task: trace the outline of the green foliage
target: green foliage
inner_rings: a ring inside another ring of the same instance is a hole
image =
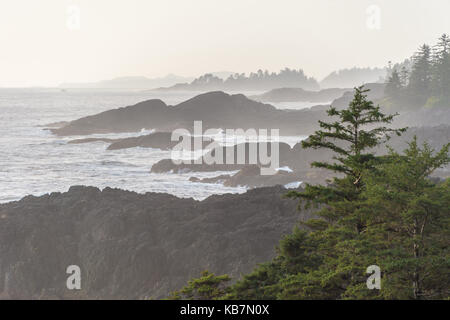
[[[439,39],[437,44],[432,49],[427,45],[422,45],[412,58],[412,64],[410,72],[404,65],[400,71],[395,66],[391,73],[386,84],[385,94],[395,106],[420,107],[425,105],[429,107],[450,107],[450,37],[444,33]]]
[[[413,65],[407,89],[410,102],[415,104],[419,106],[423,105],[430,95],[431,93],[431,85],[433,66],[432,68],[431,53],[431,49],[428,45],[424,45],[420,47],[418,52],[413,56]]]
[[[268,300],[279,299],[284,287],[285,277],[290,275],[307,273],[321,265],[323,257],[316,252],[317,247],[315,241],[311,238],[307,232],[296,227],[291,235],[288,235],[281,240],[278,249],[278,256],[271,262],[262,264],[251,273],[243,277],[243,279],[231,287],[231,291],[227,297],[229,299],[252,299],[259,300],[263,299]]]
[[[404,83],[408,80],[406,80],[401,78],[400,74],[395,68],[392,73],[388,79],[387,84],[386,82],[385,94],[390,97],[396,102],[398,102],[402,97],[402,91]],[[403,70],[403,72],[408,72],[405,70]]]
[[[414,138],[403,155],[391,151],[388,156],[376,157],[369,150],[386,139],[386,134],[393,132],[399,134],[404,130],[392,131],[383,126],[376,127],[377,123],[389,123],[393,116],[386,116],[365,99],[362,88],[358,88],[348,109],[341,111],[331,109],[328,114],[340,120],[330,124],[321,121],[321,129],[304,143],[304,147],[327,148],[336,152],[335,163],[313,163],[313,165],[340,173],[341,177],[335,179],[327,186],[307,186],[303,193],[290,192],[288,196],[300,198],[302,203],[307,202],[321,204],[317,219],[312,219],[304,223],[310,231],[296,230],[281,241],[277,257],[270,263],[262,265],[233,286],[228,297],[243,299],[417,299],[424,298],[443,299],[449,296],[450,281],[449,226],[450,214],[450,181],[435,184],[428,178],[433,171],[449,162],[448,145],[436,154],[426,145],[421,149]],[[382,290],[369,290],[366,285],[367,276],[366,270],[369,265],[378,265],[382,271]],[[370,125],[371,129],[366,131],[365,125]]]
[[[307,185],[303,192],[290,192],[287,196],[300,199],[300,206],[318,205],[317,217],[301,224],[305,229],[296,228],[281,240],[277,249],[277,255],[272,261],[260,265],[252,272],[233,285],[212,294],[198,294],[204,280],[190,280],[188,287],[182,290],[184,297],[192,298],[205,296],[223,299],[448,299],[450,294],[450,179],[438,182],[429,178],[435,170],[450,163],[449,144],[436,153],[426,144],[419,148],[415,137],[401,155],[391,150],[388,155],[376,157],[370,150],[388,139],[389,134],[400,134],[406,129],[392,130],[383,125],[392,121],[394,115],[386,116],[367,99],[363,88],[356,88],[354,98],[347,109],[339,111],[331,107],[327,114],[337,120],[331,123],[320,121],[320,130],[303,143],[304,148],[325,148],[335,151],[334,162],[312,162],[313,166],[330,170],[339,174],[326,186]],[[378,265],[382,271],[381,290],[368,290],[366,283],[367,278],[366,269],[371,265]],[[224,284],[221,280],[213,284]]]
[[[302,143],[303,148],[325,148],[333,151],[337,154],[333,158],[334,162],[312,162],[312,167],[324,168],[342,174],[344,178],[334,178],[331,186],[317,186],[307,185],[305,192],[292,191],[287,195],[292,198],[298,198],[315,203],[328,205],[318,213],[322,218],[331,223],[335,222],[339,219],[347,216],[347,212],[353,212],[358,206],[358,200],[364,184],[363,173],[373,168],[378,160],[369,150],[390,138],[391,133],[399,135],[407,129],[389,129],[383,125],[375,126],[379,124],[387,124],[391,123],[395,115],[385,115],[380,112],[380,108],[367,99],[366,91],[363,87],[355,88],[354,98],[350,103],[348,108],[343,110],[337,110],[331,106],[327,113],[331,117],[335,117],[339,119],[331,123],[319,121],[321,129],[317,131]],[[363,227],[357,221],[349,217],[347,222],[355,224],[357,228]],[[319,223],[316,220],[310,220],[309,226]]]
[[[444,34],[439,39],[438,43],[434,46],[433,59],[433,66],[432,85],[431,83],[433,97],[435,97],[435,100],[432,106],[450,106],[450,38],[448,35]]]
[[[203,271],[200,278],[193,279],[189,281],[187,286],[178,291],[172,292],[168,299],[176,300],[180,299],[187,300],[211,300],[218,299],[222,297],[227,293],[229,289],[225,284],[232,279],[227,275],[215,276],[214,274],[207,271]]]
[[[232,287],[228,297],[236,299],[446,299],[450,293],[450,179],[439,183],[433,183],[428,177],[435,169],[449,163],[448,145],[435,154],[426,144],[420,149],[414,139],[402,155],[392,152],[376,165],[376,169],[365,174],[365,186],[359,201],[359,208],[351,214],[362,220],[365,226],[361,233],[347,227],[347,223],[335,223],[324,229],[307,232],[298,229],[281,241],[278,255],[272,262],[260,266]],[[369,290],[366,285],[367,276],[366,268],[371,265],[378,265],[382,272],[381,290]]]
[[[380,262],[384,266],[383,271],[390,276],[385,278],[385,289],[381,292],[385,297],[424,298],[443,298],[450,288],[450,239],[449,235],[450,225],[450,179],[443,183],[434,184],[428,177],[434,170],[449,163],[450,159],[448,155],[449,143],[433,156],[433,151],[426,143],[422,148],[418,147],[415,137],[403,156],[391,151],[388,161],[376,171],[369,175],[364,196],[366,198],[364,210],[365,219],[368,225],[367,235],[378,248],[377,253],[380,257]]]

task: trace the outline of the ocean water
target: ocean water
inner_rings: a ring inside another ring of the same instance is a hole
[[[308,108],[319,105],[331,105],[333,101],[329,101],[327,102],[266,102],[270,104],[271,104],[277,108],[280,109],[292,109],[297,110],[301,109]]]
[[[170,157],[170,152],[156,149],[138,148],[110,151],[106,150],[108,143],[67,144],[69,140],[80,138],[82,136],[58,137],[53,135],[42,125],[62,121],[68,121],[107,110],[130,105],[149,99],[158,98],[169,104],[175,104],[195,96],[196,93],[113,92],[108,91],[80,90],[63,91],[56,89],[0,89],[0,202],[8,202],[18,200],[27,195],[37,196],[53,192],[66,192],[71,185],[87,185],[101,188],[112,187],[139,192],[166,192],[181,197],[192,197],[196,199],[203,199],[213,194],[240,193],[247,191],[245,187],[232,188],[217,184],[195,183],[188,181],[192,175],[200,178],[217,176],[224,172],[172,174],[150,174],[151,166],[159,160]],[[144,129],[140,132],[131,134],[119,134],[91,135],[87,137],[98,137],[115,138],[142,135],[151,132],[151,128]],[[281,141],[285,141],[293,145],[305,137],[282,137]]]

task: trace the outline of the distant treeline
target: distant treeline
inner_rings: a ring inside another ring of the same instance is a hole
[[[387,72],[386,68],[361,68],[356,67],[349,69],[342,69],[331,73],[320,82],[320,86],[322,89],[329,88],[351,88],[362,85],[367,83],[380,82],[385,82],[386,72]]]
[[[297,70],[286,68],[277,73],[260,70],[250,73],[248,76],[244,73],[236,73],[225,79],[220,78],[210,73],[201,76],[195,79],[191,83],[179,84],[167,89],[176,90],[242,90],[243,88],[246,90],[269,90],[274,88],[287,87],[291,87],[300,88],[308,90],[319,90],[319,83],[312,77],[307,77],[302,69]]]
[[[421,46],[411,59],[406,61],[391,68],[386,87],[386,94],[391,104],[397,107],[402,107],[441,106],[450,106],[450,38],[447,34],[443,34],[439,39],[436,45],[432,47],[425,44]]]

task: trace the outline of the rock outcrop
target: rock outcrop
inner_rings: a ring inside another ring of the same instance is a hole
[[[241,170],[233,175],[224,175],[216,179],[212,178],[208,178],[200,181],[208,183],[221,182],[228,186],[245,186],[252,187],[267,186],[279,184],[285,184],[296,181],[303,181],[311,183],[323,183],[327,178],[332,177],[326,171],[309,167],[310,163],[319,159],[325,160],[332,159],[332,153],[326,150],[302,149],[300,142],[291,148],[287,143],[279,143],[279,163],[277,167],[287,167],[288,171],[279,170],[275,175],[260,175],[255,168],[267,167],[271,166],[261,162],[258,156],[257,163],[251,162],[249,155],[251,150],[257,150],[257,155],[261,145],[267,145],[268,154],[270,159],[273,146],[269,143],[264,142],[262,143],[247,143],[230,147],[220,147],[209,151],[209,157],[213,157],[217,153],[222,154],[222,164],[208,164],[204,157],[196,163],[194,160],[178,164],[170,159],[163,159],[154,164],[151,169],[151,173],[158,173],[171,172],[175,173],[196,172],[231,171]],[[245,162],[239,163],[235,160],[239,150],[245,150]],[[234,161],[227,164],[226,159],[226,153],[233,148]],[[196,178],[192,181],[199,181]]]
[[[164,122],[169,113],[169,109],[163,101],[155,99],[142,102],[135,105],[106,111],[95,115],[89,116],[72,121],[66,125],[55,129],[51,129],[51,132],[61,136],[80,135],[111,133],[130,132],[138,132],[145,128],[151,129],[156,127],[160,124]]]
[[[199,137],[185,136],[179,137],[179,140],[175,141],[172,140],[172,132],[155,132],[148,135],[142,135],[144,136],[126,138],[117,140],[110,144],[107,149],[112,150],[124,149],[137,147],[150,148],[154,148],[164,150],[169,150],[175,147],[177,144],[186,139],[190,139],[190,145],[192,148],[192,150],[198,150],[206,148],[211,142],[205,139],[197,145],[194,140],[197,139],[201,140]]]
[[[318,129],[318,121],[327,117],[325,112],[328,107],[320,105],[315,107],[299,110],[280,110],[270,105],[251,100],[241,94],[230,95],[219,91],[202,94],[174,106],[168,106],[160,100],[148,100],[132,106],[107,111],[73,121],[59,128],[50,129],[53,133],[61,136],[82,135],[103,133],[140,132],[143,128],[163,132],[171,132],[176,129],[183,128],[193,132],[194,121],[202,121],[203,131],[214,128],[231,129],[279,129],[281,135],[309,135]],[[432,113],[425,108],[421,109],[402,111],[401,115],[395,119],[393,125],[398,127],[406,125],[413,126],[435,125],[443,124],[448,125],[450,114],[449,108],[434,108]],[[370,90],[367,94],[369,99],[377,103],[384,98],[384,84],[372,83],[365,86]],[[353,97],[353,91],[346,91],[341,97],[333,101],[332,105],[339,109],[346,108]],[[387,109],[383,112],[394,113],[397,111]]]
[[[315,161],[332,161],[333,154],[331,151],[323,149],[303,149],[300,142],[291,148],[288,144],[280,143],[279,154],[279,166],[289,168],[288,172],[280,170],[276,175],[261,175],[257,172],[262,165],[258,162],[256,165],[249,162],[247,156],[245,164],[215,164],[211,165],[207,164],[205,160],[201,160],[199,164],[193,163],[188,163],[176,164],[170,159],[164,159],[153,165],[151,172],[157,173],[168,172],[192,172],[233,171],[239,170],[238,173],[225,175],[221,175],[215,178],[198,179],[194,178],[190,181],[209,183],[223,183],[224,185],[233,187],[238,186],[256,187],[276,185],[280,184],[284,185],[293,182],[300,181],[315,184],[323,184],[334,175],[329,171],[316,168],[311,168],[311,163]],[[433,149],[437,150],[441,148],[450,141],[450,126],[445,125],[434,127],[425,127],[411,128],[405,132],[402,136],[394,136],[385,144],[376,148],[374,152],[380,155],[389,153],[387,146],[391,147],[398,152],[401,152],[408,147],[408,143],[416,136],[419,144],[428,143]],[[434,175],[444,178],[450,176],[449,166],[436,170]],[[225,155],[228,148],[234,148],[234,154],[236,154],[238,146],[225,148],[221,146],[221,153]],[[246,143],[246,156],[248,153],[250,144]],[[218,151],[213,149],[210,154],[216,153]],[[268,150],[273,149],[269,145]]]
[[[203,171],[205,172],[212,171],[228,171],[239,170],[246,166],[256,164],[260,166],[269,166],[265,159],[261,159],[261,153],[270,158],[276,148],[271,143],[263,142],[258,143],[249,142],[232,146],[220,146],[211,150],[199,160],[190,160],[177,164],[170,159],[165,159],[161,160],[152,166],[151,173],[174,172]],[[285,165],[292,160],[291,148],[288,144],[279,142],[278,145],[280,164]],[[214,163],[210,163],[212,158],[219,160]],[[242,159],[238,158],[241,153]]]
[[[261,168],[257,165],[250,165],[243,168],[233,175],[220,175],[216,177],[200,179],[196,177],[191,177],[190,181],[194,182],[211,183],[220,183],[226,186],[233,187],[244,186],[252,188],[259,187],[279,185],[286,185],[295,182],[303,182],[304,178],[308,176],[307,173],[299,172],[292,172],[283,170],[279,170],[273,175],[261,175]],[[311,175],[310,175],[307,181],[312,182]],[[317,171],[312,169],[309,173]],[[313,180],[317,182],[317,179]]]
[[[71,187],[67,193],[54,193],[40,197],[28,196],[19,201],[0,205],[0,297],[5,298],[37,299],[106,298],[116,299],[163,298],[170,292],[183,286],[190,278],[198,276],[205,269],[220,274],[227,273],[236,278],[250,271],[259,263],[270,260],[275,254],[275,247],[283,234],[289,233],[297,221],[311,218],[311,211],[297,212],[296,201],[283,198],[287,189],[276,187],[255,189],[243,194],[231,194],[212,196],[202,201],[178,198],[167,194],[151,193],[143,194],[107,188],[102,191],[93,187]],[[66,268],[70,265],[78,265],[81,270],[81,290],[69,291],[66,287]]]
[[[62,136],[95,134],[100,133],[138,132],[144,128],[170,132],[178,128],[192,129],[194,121],[203,121],[203,130],[210,128],[220,128],[224,129],[237,128],[247,129],[251,128],[260,129],[279,129],[282,134],[292,135],[297,134],[301,135],[311,133],[317,126],[317,120],[324,115],[323,111],[285,110],[279,110],[270,105],[257,102],[249,99],[242,94],[230,95],[223,92],[210,92],[200,95],[174,106],[168,106],[160,100],[148,100],[132,106],[107,111],[73,121],[62,127],[51,129],[54,134]]]

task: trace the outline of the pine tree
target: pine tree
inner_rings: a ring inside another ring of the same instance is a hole
[[[450,37],[444,33],[439,39],[438,43],[433,47],[433,52],[432,61],[433,65],[432,88],[433,99],[429,104],[435,105],[446,106],[450,106]]]
[[[329,170],[342,175],[342,178],[334,178],[331,186],[317,186],[307,185],[305,192],[300,193],[293,191],[289,193],[290,197],[298,198],[316,203],[329,205],[321,211],[321,215],[331,221],[346,215],[337,208],[344,202],[349,202],[357,206],[358,198],[363,186],[363,173],[375,164],[376,158],[370,150],[389,138],[392,133],[399,135],[407,129],[390,129],[384,126],[374,126],[378,124],[387,124],[391,123],[395,115],[384,115],[380,110],[379,106],[374,106],[373,102],[368,100],[364,87],[355,88],[355,95],[348,108],[340,111],[331,106],[327,112],[329,117],[338,117],[339,121],[331,122],[318,121],[322,129],[317,131],[302,143],[303,148],[322,148],[329,149],[337,154],[333,158],[334,162],[313,162],[311,166]],[[359,229],[363,226],[355,226]]]
[[[321,263],[309,272],[296,274],[286,278],[281,283],[283,290],[278,297],[285,299],[293,298],[332,299],[345,298],[353,290],[363,287],[366,294],[371,297],[375,296],[376,292],[368,292],[365,286],[365,268],[371,264],[370,255],[364,254],[369,245],[358,248],[361,256],[355,256],[355,251],[349,249],[366,242],[361,242],[368,228],[362,211],[365,199],[361,196],[365,186],[365,178],[368,173],[374,170],[381,160],[373,154],[373,148],[390,138],[390,133],[399,135],[407,129],[390,129],[382,125],[391,123],[395,115],[384,115],[377,106],[367,99],[364,88],[355,88],[354,98],[347,109],[339,111],[332,107],[328,111],[329,117],[338,117],[338,121],[329,123],[319,120],[320,129],[302,143],[304,148],[326,148],[335,152],[334,162],[313,162],[311,166],[334,171],[340,175],[327,186],[317,185],[318,186],[307,185],[304,192],[290,192],[287,196],[301,199],[300,203],[319,204],[323,207],[317,213],[318,219],[311,219],[303,224],[312,230],[306,242],[311,252],[321,257]]]
[[[426,145],[419,149],[415,138],[402,155],[392,151],[389,155],[382,157],[376,166],[365,174],[365,186],[359,199],[360,207],[350,215],[360,216],[364,221],[366,226],[363,232],[357,233],[345,227],[345,223],[339,222],[329,225],[317,224],[313,231],[306,232],[296,228],[292,234],[285,237],[280,243],[278,255],[272,262],[261,265],[230,288],[230,292],[227,298],[234,299],[445,299],[450,297],[450,206],[450,179],[438,183],[428,178],[436,169],[449,163],[450,159],[448,155],[450,143],[436,153]],[[369,290],[366,285],[367,276],[366,270],[369,265],[378,265],[382,273],[381,290]],[[340,208],[353,205],[344,203]]]
[[[232,299],[270,300],[282,298],[281,296],[284,289],[285,278],[298,274],[305,274],[320,267],[323,262],[323,256],[317,251],[318,247],[316,242],[305,230],[295,227],[293,233],[284,237],[280,242],[278,249],[277,247],[278,255],[274,260],[268,263],[261,264],[252,272],[244,277],[230,288],[229,294],[225,298]]]
[[[226,276],[217,277],[205,273],[202,278],[193,280],[180,292],[175,293],[174,298],[250,299],[449,299],[450,293],[450,178],[443,182],[435,182],[428,177],[437,169],[450,163],[449,144],[436,153],[427,144],[420,149],[415,138],[402,155],[392,151],[387,156],[376,156],[371,152],[374,147],[386,140],[390,134],[400,134],[406,129],[389,129],[383,125],[392,121],[394,115],[386,116],[366,98],[364,87],[355,88],[354,98],[347,109],[339,110],[332,107],[328,110],[328,115],[336,120],[331,122],[319,121],[320,129],[302,144],[304,148],[323,148],[335,151],[334,162],[313,162],[312,166],[333,171],[339,175],[326,186],[307,185],[303,192],[290,192],[288,196],[301,199],[299,206],[315,204],[319,206],[316,219],[311,219],[300,225],[305,229],[295,228],[293,233],[283,238],[278,248],[278,254],[272,261],[260,265],[252,272],[230,287],[223,286],[230,279]],[[368,290],[366,268],[374,264],[382,269],[382,290]]]
[[[384,289],[379,293],[385,298],[444,298],[450,294],[450,179],[443,183],[434,183],[428,178],[435,170],[449,163],[450,159],[448,154],[450,143],[436,153],[426,144],[420,149],[415,138],[402,156],[392,150],[387,161],[369,174],[364,195],[366,201],[363,210],[367,225],[366,238],[374,249],[372,256],[384,273],[383,283]]]
[[[424,45],[420,47],[418,52],[412,57],[413,63],[412,69],[409,81],[408,89],[409,103],[416,106],[423,106],[430,96],[431,94],[432,69],[431,56],[431,50],[429,46],[424,44]]]
[[[403,85],[403,81],[400,74],[399,73],[395,68],[387,81],[385,91],[385,95],[389,97],[393,100],[394,103],[397,103],[398,101],[402,96]]]
[[[190,280],[186,286],[180,290],[172,292],[168,298],[168,299],[173,300],[177,300],[181,299],[186,300],[211,300],[218,299],[222,297],[227,293],[229,289],[227,283],[232,279],[227,275],[223,275],[217,276],[212,273],[208,271],[203,271],[200,278]]]
[[[409,83],[409,78],[410,74],[409,71],[406,66],[402,66],[400,73],[400,82],[402,87],[407,87]]]

